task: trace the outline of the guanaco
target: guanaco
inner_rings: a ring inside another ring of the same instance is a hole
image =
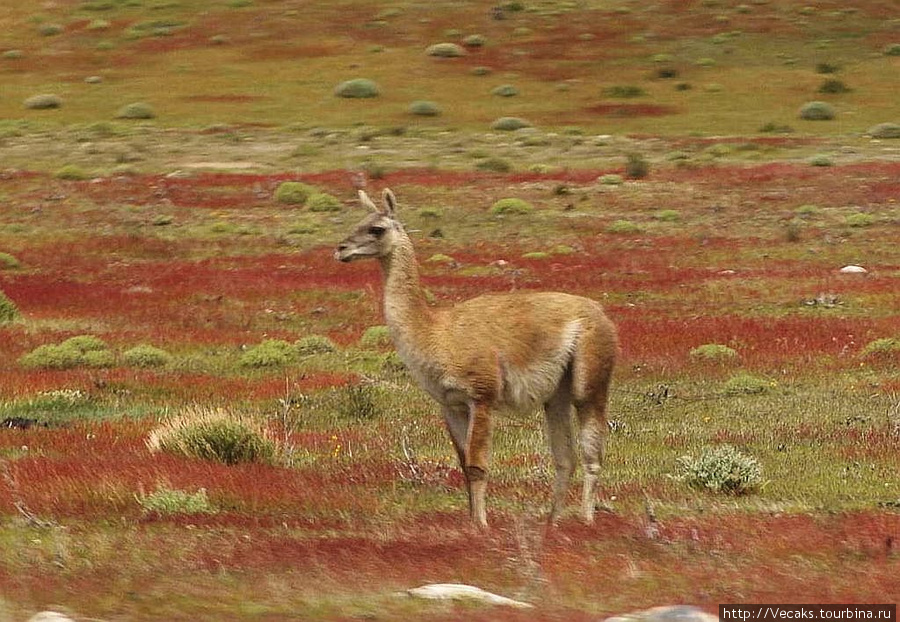
[[[608,427],[606,415],[609,387],[618,348],[616,329],[595,300],[560,292],[519,292],[483,295],[446,308],[429,306],[422,288],[413,244],[397,216],[397,203],[393,193],[385,188],[381,209],[360,189],[360,202],[371,211],[339,245],[333,256],[344,263],[369,258],[379,260],[383,275],[383,314],[398,354],[420,386],[439,404],[465,478],[471,517],[480,526],[488,525],[485,502],[492,431],[492,411],[501,408],[532,411],[542,404],[555,468],[550,522],[558,521],[575,466],[575,454],[572,413],[577,414],[584,474],[581,514],[587,523],[593,522],[597,482],[604,456]]]

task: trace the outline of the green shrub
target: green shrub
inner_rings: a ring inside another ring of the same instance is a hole
[[[327,337],[319,335],[310,335],[300,339],[295,342],[295,347],[298,353],[303,356],[328,353],[337,351],[337,347],[332,340]]]
[[[650,171],[650,163],[639,154],[632,153],[627,155],[625,170],[626,177],[633,179],[641,179],[646,177]]]
[[[156,118],[155,110],[149,104],[142,102],[134,102],[121,107],[117,112],[115,116],[120,119],[137,120],[144,120]]]
[[[870,361],[883,362],[900,362],[900,338],[882,338],[869,342],[860,353],[860,357]]]
[[[870,214],[861,212],[852,214],[845,217],[844,221],[847,226],[855,228],[862,228],[870,226],[875,223],[875,217]]]
[[[56,171],[54,176],[59,179],[73,181],[80,181],[88,179],[91,176],[79,166],[69,164],[71,165],[66,165]]]
[[[129,366],[143,368],[148,368],[161,367],[170,363],[172,359],[171,355],[167,351],[150,345],[142,344],[127,350],[122,354],[124,360]]]
[[[739,357],[738,352],[730,347],[720,344],[704,344],[690,350],[689,354],[690,358],[698,361],[713,362],[723,362],[736,361]]]
[[[692,455],[683,456],[677,459],[677,464],[680,471],[675,478],[695,489],[734,495],[741,495],[751,493],[759,489],[762,484],[762,470],[758,460],[741,452],[729,444],[716,447],[704,449],[697,458]]]
[[[250,348],[241,355],[239,362],[240,366],[253,368],[280,367],[287,365],[294,361],[296,351],[288,342],[281,340],[265,340],[259,344]]]
[[[491,214],[496,215],[521,215],[528,214],[534,211],[533,205],[527,201],[517,198],[504,198],[495,202],[490,209]]]
[[[511,97],[519,95],[519,90],[513,85],[506,84],[504,85],[500,85],[496,87],[491,90],[491,94],[496,96],[503,97]]]
[[[679,211],[671,209],[667,209],[665,210],[661,210],[657,212],[653,215],[653,218],[662,222],[677,222],[681,220],[681,215]]]
[[[647,95],[645,90],[639,87],[631,85],[618,85],[604,89],[603,93],[608,97],[617,98],[633,98]]]
[[[205,514],[214,513],[215,509],[209,500],[206,490],[202,488],[193,493],[160,485],[154,492],[147,495],[141,494],[136,496],[137,503],[147,512],[165,516],[183,514]]]
[[[18,309],[11,299],[8,298],[4,292],[0,289],[0,325],[11,322],[19,317],[19,313]]]
[[[481,77],[489,75],[494,72],[490,67],[482,66],[476,66],[470,70],[470,75]]]
[[[816,65],[815,69],[817,73],[822,74],[831,74],[835,73],[839,71],[840,67],[834,64],[826,62],[821,62]]]
[[[83,363],[83,354],[75,349],[53,344],[46,344],[36,348],[29,353],[22,356],[18,361],[21,366],[34,369],[51,369],[58,370],[75,368]]]
[[[629,220],[620,219],[613,222],[606,227],[605,232],[612,234],[634,234],[641,233],[643,230],[641,226]]]
[[[80,365],[90,368],[109,368],[116,366],[116,358],[113,352],[106,350],[92,350],[81,353],[81,360]]]
[[[263,425],[251,417],[228,410],[195,406],[185,410],[177,416],[163,423],[151,432],[147,444],[151,451],[162,451],[186,457],[223,463],[229,465],[258,462],[271,464],[277,456],[277,445]]]
[[[527,120],[516,117],[500,117],[490,124],[491,129],[499,131],[513,131],[525,128],[531,127],[531,125]]]
[[[311,195],[317,192],[315,188],[304,183],[287,181],[279,184],[274,193],[274,198],[277,202],[287,204],[305,204]]]
[[[809,165],[816,167],[829,167],[834,165],[834,163],[830,156],[823,154],[818,154],[813,156],[809,160]]]
[[[2,58],[9,60],[16,60],[24,58],[24,51],[17,49],[10,49],[12,50],[7,50],[2,53]]]
[[[880,139],[896,139],[900,138],[900,124],[896,123],[881,123],[870,128],[867,133],[873,138]]]
[[[313,212],[331,212],[340,211],[343,206],[342,202],[332,195],[325,193],[317,193],[313,194],[306,200],[306,208]]]
[[[476,169],[481,171],[501,173],[508,173],[513,169],[512,164],[506,160],[498,157],[490,157],[478,161],[475,166]]]
[[[58,96],[54,94],[40,94],[28,98],[24,102],[24,108],[38,110],[55,109],[60,108],[63,104],[63,100]]]
[[[80,335],[69,338],[62,342],[61,346],[67,348],[71,348],[82,354],[94,351],[102,351],[108,348],[107,344],[101,339],[93,335]]]
[[[384,325],[375,325],[367,328],[364,332],[360,339],[360,345],[364,348],[375,348],[389,346],[392,342],[389,328]]]
[[[615,174],[604,174],[598,180],[600,184],[605,185],[620,185],[624,183],[624,179],[621,175]]]
[[[900,43],[894,43],[886,46],[883,50],[884,55],[891,56],[900,56]]]
[[[380,90],[378,86],[374,81],[363,78],[358,78],[343,82],[336,87],[334,92],[336,96],[344,98],[352,98],[356,99],[363,98],[373,98],[379,96]]]
[[[445,58],[454,58],[461,57],[466,55],[466,50],[461,46],[457,44],[449,42],[444,42],[429,46],[426,50],[426,54],[429,56]]]
[[[408,110],[410,114],[420,116],[426,116],[430,117],[439,116],[441,113],[441,109],[435,102],[422,100],[418,100],[411,103]]]
[[[58,35],[64,32],[64,27],[59,24],[50,23],[46,24],[39,25],[38,31],[41,36],[53,36]]]
[[[818,92],[824,94],[841,94],[851,92],[851,90],[843,81],[835,79],[830,79],[823,82],[819,87]]]
[[[479,48],[485,46],[487,43],[487,39],[483,35],[477,34],[467,35],[463,40],[463,44],[467,47],[472,48]]]
[[[750,374],[746,372],[740,372],[727,380],[724,384],[724,392],[728,395],[756,395],[768,392],[774,385],[771,380]]]
[[[14,256],[8,253],[0,252],[0,270],[4,270],[13,269],[19,268],[21,265],[18,259]]]
[[[836,114],[834,109],[829,103],[818,101],[813,101],[807,103],[802,106],[799,113],[799,117],[804,120],[816,121],[833,120]]]

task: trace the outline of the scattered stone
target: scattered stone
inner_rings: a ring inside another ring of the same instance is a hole
[[[533,608],[533,605],[488,592],[477,587],[460,584],[430,584],[407,590],[406,594],[412,597],[431,600],[457,600],[474,601],[492,605],[499,605],[520,608]]]
[[[856,265],[848,265],[843,267],[838,271],[842,274],[866,274],[868,271],[864,267]]]
[[[690,606],[678,605],[676,606],[662,606],[608,618],[603,622],[719,622],[718,616],[710,614],[696,607]]]

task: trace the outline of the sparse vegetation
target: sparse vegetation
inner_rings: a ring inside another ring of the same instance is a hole
[[[691,358],[698,361],[713,362],[718,363],[735,361],[739,359],[739,355],[737,351],[730,347],[722,344],[703,344],[692,349],[689,354]]]

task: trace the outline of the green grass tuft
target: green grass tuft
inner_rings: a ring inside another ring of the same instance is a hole
[[[181,456],[233,465],[243,463],[273,463],[278,455],[278,446],[264,426],[250,416],[227,410],[195,406],[186,409],[177,416],[163,423],[151,432],[147,444],[151,451],[161,451]]]
[[[206,490],[202,488],[193,493],[182,490],[170,488],[160,484],[154,492],[146,495],[142,494],[136,495],[137,502],[146,512],[166,516],[185,514],[206,514],[215,513],[215,509],[209,500]]]

